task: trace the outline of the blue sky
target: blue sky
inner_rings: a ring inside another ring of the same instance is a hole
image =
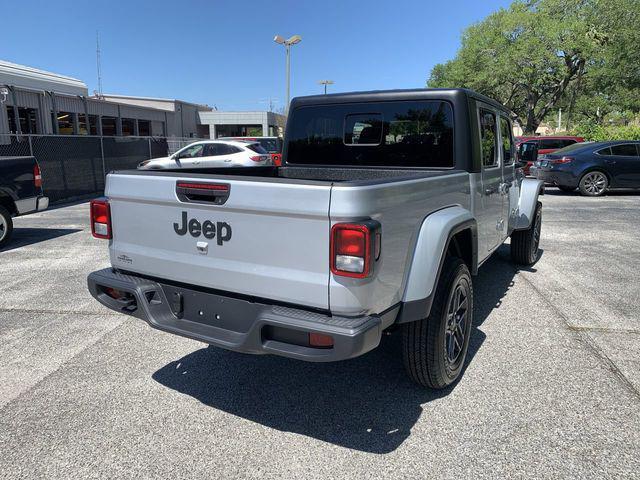
[[[266,109],[270,97],[278,108],[283,105],[285,94],[285,49],[271,40],[276,33],[286,37],[299,33],[304,40],[292,48],[292,96],[322,92],[317,80],[332,79],[336,83],[328,89],[333,92],[380,89],[422,87],[432,66],[454,56],[464,27],[509,4],[509,0],[387,1],[257,1],[253,0],[217,1],[56,1],[1,0],[0,6],[6,18],[0,30],[0,59],[44,69],[79,78],[88,84],[90,92],[97,88],[95,37],[99,30],[102,54],[103,92],[108,93],[174,98],[217,106],[221,110]]]

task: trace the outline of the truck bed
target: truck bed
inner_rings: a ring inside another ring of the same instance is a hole
[[[106,190],[113,218],[113,237],[110,250],[112,264],[115,268],[147,276],[312,308],[347,316],[379,313],[399,302],[411,244],[415,240],[422,219],[431,212],[448,205],[470,206],[469,173],[456,170],[433,170],[362,168],[243,167],[212,169],[203,172],[134,170],[110,173],[107,177]],[[372,219],[383,225],[381,250],[387,252],[375,278],[368,282],[331,278],[329,266],[329,243],[332,224],[366,218]],[[208,194],[205,199],[192,192],[189,197],[178,191],[180,181],[190,185],[211,184],[228,193]],[[204,221],[210,236],[205,238]]]
[[[410,179],[442,176],[461,172],[457,170],[435,170],[395,168],[361,168],[271,167],[235,167],[227,168],[156,170],[133,170],[117,171],[112,173],[132,175],[170,176],[179,177],[187,175],[191,178],[198,178],[205,179],[213,177],[217,179],[224,177],[231,180],[235,179],[277,182],[279,179],[288,183],[296,183],[328,185],[338,183],[344,186],[352,185],[357,186],[395,181],[401,181]]]

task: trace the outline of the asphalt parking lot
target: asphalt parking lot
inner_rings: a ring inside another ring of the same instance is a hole
[[[111,312],[93,300],[84,286],[87,272],[108,266],[106,242],[91,239],[86,202],[16,219],[15,241],[0,254],[0,467],[2,478],[147,478],[151,477],[210,478],[470,478],[497,477],[578,478],[629,478],[640,475],[640,281],[640,194],[621,193],[594,200],[550,189],[544,198],[542,259],[531,269],[518,270],[508,261],[508,247],[503,246],[474,279],[476,306],[468,366],[459,384],[435,394],[416,387],[404,375],[396,336],[386,337],[379,349],[355,360],[333,364],[309,364],[276,357],[241,355],[156,331],[140,321]]]

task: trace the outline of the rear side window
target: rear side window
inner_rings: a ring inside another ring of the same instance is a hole
[[[442,101],[403,101],[399,102],[358,103],[299,107],[292,112],[291,127],[288,136],[287,162],[291,164],[353,166],[450,168],[454,166],[453,142],[453,112],[449,103]]]
[[[247,148],[259,154],[267,154],[269,153],[263,146],[258,143],[253,143],[255,144],[250,144],[246,145]]]
[[[563,147],[564,147],[577,143],[577,141],[572,139],[564,139],[563,141],[562,139]]]
[[[621,144],[617,145],[611,146],[611,155],[618,156],[638,156],[638,152],[635,144]]]
[[[220,147],[222,145],[215,143],[217,144],[206,144],[204,150],[204,156],[214,156],[222,154]]]
[[[509,165],[513,163],[513,152],[512,147],[513,143],[512,134],[512,129],[509,121],[505,118],[501,116],[500,119],[500,124],[502,143],[502,149],[505,165]]]
[[[497,134],[496,117],[494,113],[484,109],[480,109],[480,128],[481,138],[482,160],[483,167],[490,167],[495,166],[498,164],[496,152],[497,140]]]
[[[546,139],[542,138],[544,139],[540,139],[540,149],[558,149],[562,148],[567,145],[566,140],[560,139]]]
[[[266,153],[280,153],[280,147],[278,143],[277,139],[263,138],[256,139],[264,149]]]

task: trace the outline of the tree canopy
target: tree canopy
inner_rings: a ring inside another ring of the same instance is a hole
[[[561,108],[568,113],[569,121],[584,120],[601,123],[605,115],[615,112],[631,112],[632,116],[640,111],[640,0],[515,0],[508,9],[500,9],[480,22],[469,27],[463,32],[461,46],[454,59],[434,66],[427,82],[428,87],[467,87],[500,101],[517,115],[519,122],[527,133],[533,133],[543,120]]]

